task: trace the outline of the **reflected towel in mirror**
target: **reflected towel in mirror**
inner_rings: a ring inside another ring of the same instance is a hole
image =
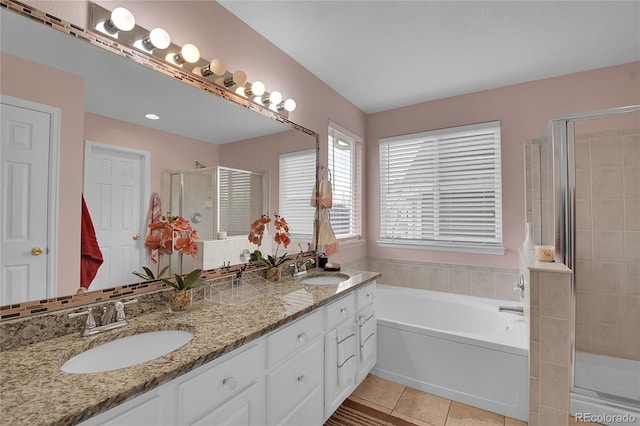
[[[151,196],[147,224],[148,225],[161,219],[162,213],[161,202],[159,194],[155,191]],[[148,249],[150,259],[154,263],[158,263],[158,249]],[[148,229],[147,237],[154,235],[161,235],[161,230],[152,230]]]
[[[80,276],[80,287],[87,289],[95,277],[99,268],[103,262],[103,256],[96,237],[95,230],[90,214],[85,202],[84,196],[82,195],[81,231],[81,253]]]

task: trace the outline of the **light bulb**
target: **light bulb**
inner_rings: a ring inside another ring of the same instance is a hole
[[[187,44],[182,47],[181,51],[181,55],[184,59],[185,61],[190,63],[194,63],[198,61],[200,57],[200,53],[198,48],[195,45],[191,44]]]
[[[113,34],[117,33],[119,31],[128,31],[132,30],[135,26],[135,19],[133,14],[128,10],[122,7],[116,7],[112,12],[109,20],[105,24],[104,26],[107,31]]]
[[[193,63],[197,62],[200,58],[200,54],[199,50],[195,45],[191,44],[185,44],[182,48],[180,53],[176,54],[173,59],[176,63],[180,65],[186,62]]]
[[[284,101],[284,109],[289,112],[291,112],[295,110],[297,105],[296,106],[296,102],[292,99],[290,98]]]
[[[214,58],[210,63],[210,68],[212,72],[216,75],[221,76],[226,72],[226,65],[224,61],[220,59],[216,58]]]
[[[247,76],[245,72],[241,70],[239,70],[234,72],[232,76],[225,79],[224,82],[225,87],[229,88],[235,86],[243,86],[246,82],[247,80]]]
[[[247,92],[248,97],[249,96],[255,96],[260,97],[264,94],[266,89],[264,84],[260,81],[256,81],[251,84],[250,88]]]
[[[149,35],[145,40],[145,44],[150,44],[150,50],[154,47],[158,49],[166,49],[170,44],[170,37],[168,33],[164,29],[160,28],[155,28],[151,30]]]
[[[266,105],[271,104],[278,105],[282,101],[282,97],[281,93],[277,91],[274,91],[269,94],[265,94],[262,98],[263,103]]]
[[[214,58],[210,63],[201,70],[201,76],[208,76],[214,74],[220,76],[226,73],[226,66],[225,62],[218,58]]]

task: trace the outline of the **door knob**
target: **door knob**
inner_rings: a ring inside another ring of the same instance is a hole
[[[42,254],[43,254],[43,249],[40,247],[34,247],[33,249],[32,247],[31,254],[34,256],[38,256]]]
[[[134,234],[133,236],[133,240],[137,240],[136,241],[140,239],[138,238],[140,238],[138,234]]]

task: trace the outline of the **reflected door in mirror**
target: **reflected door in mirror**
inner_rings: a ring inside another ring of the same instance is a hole
[[[2,180],[1,195],[3,210],[2,215],[1,238],[2,244],[0,298],[0,305],[12,304],[47,297],[47,249],[48,171],[51,118],[49,113],[2,103],[1,108],[2,126],[1,170]]]
[[[84,195],[94,226],[97,239],[104,261],[89,289],[94,290],[113,287],[118,284],[135,282],[132,272],[139,271],[146,255],[144,246],[146,205],[148,198],[148,167],[144,164],[148,162],[149,153],[147,152],[87,141],[85,147]]]

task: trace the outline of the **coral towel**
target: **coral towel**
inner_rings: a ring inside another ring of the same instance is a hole
[[[80,276],[80,286],[84,288],[88,288],[95,277],[99,268],[103,262],[103,258],[96,236],[94,227],[87,207],[83,195],[82,198],[81,233],[81,253]]]

